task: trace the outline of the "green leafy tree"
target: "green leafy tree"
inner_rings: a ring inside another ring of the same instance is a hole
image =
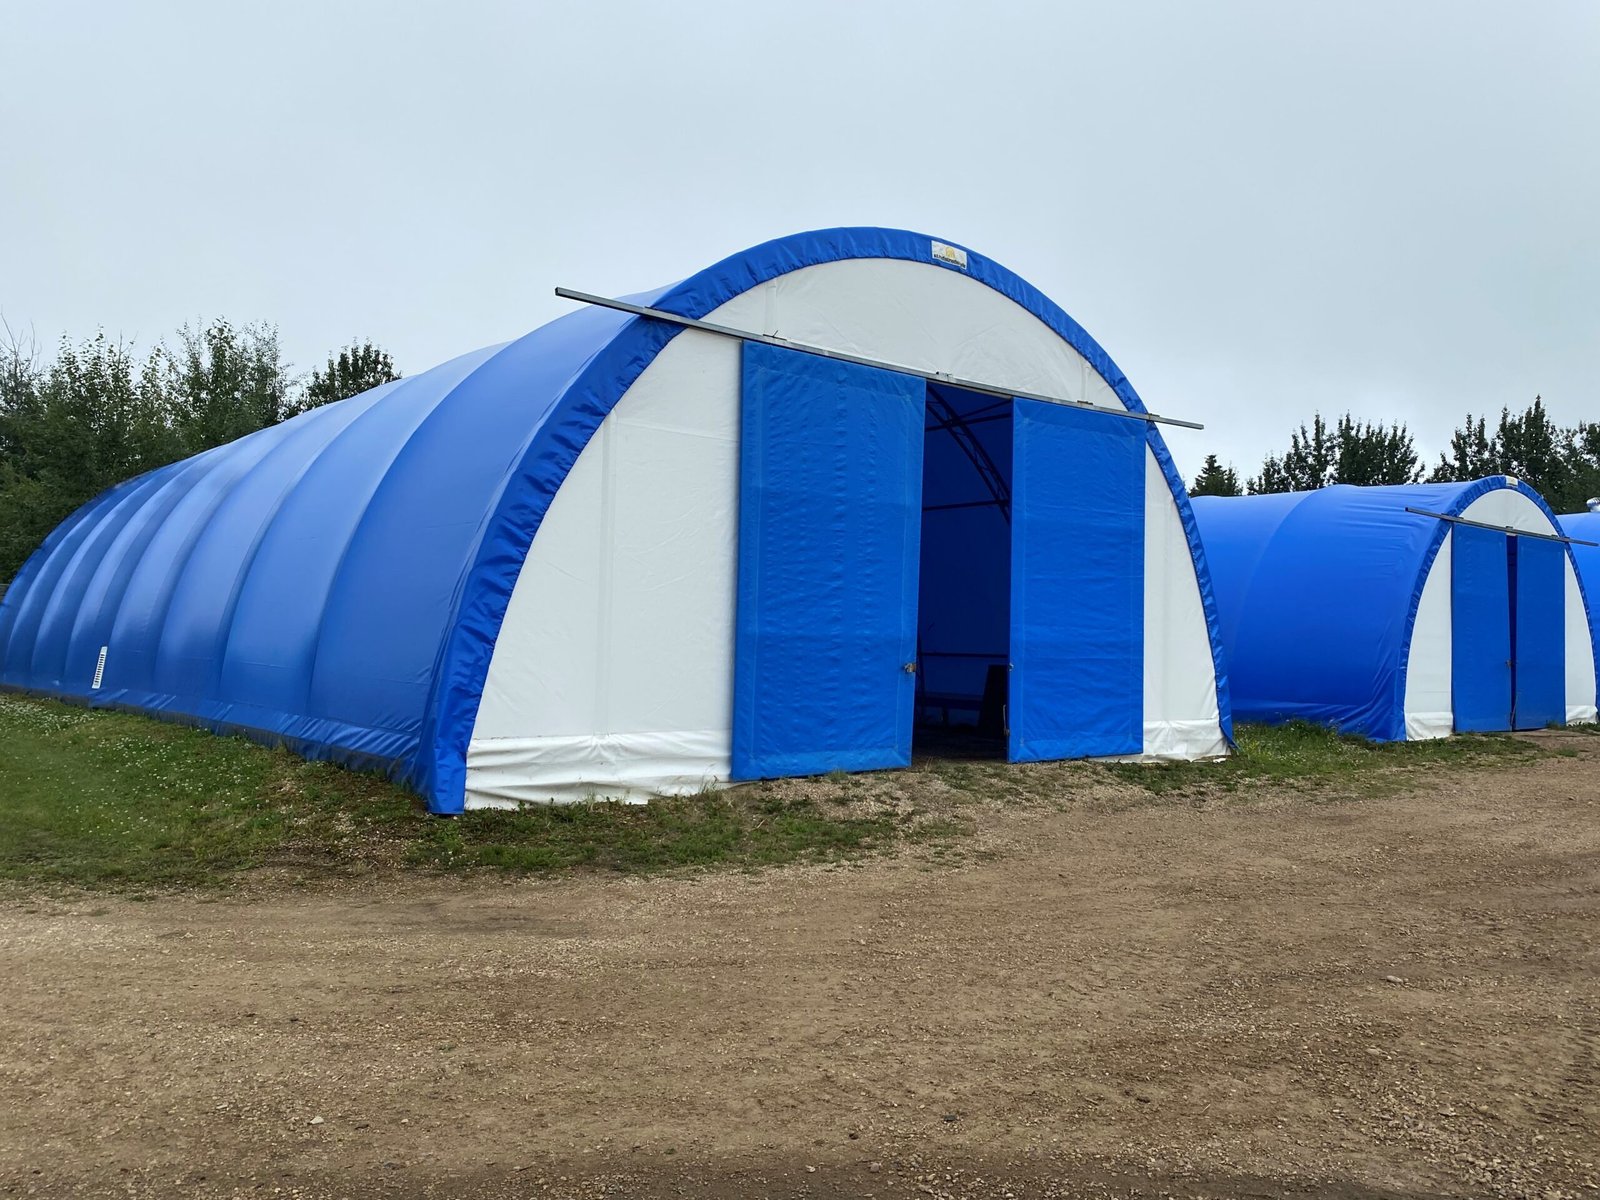
[[[159,346],[153,355],[152,374],[166,391],[172,422],[186,454],[194,454],[272,425],[293,414],[295,405],[287,364],[283,361],[275,328],[264,323],[237,328],[221,318],[201,328],[183,327],[175,349]]]
[[[303,410],[344,399],[401,378],[389,353],[367,341],[342,348],[336,355],[330,355],[326,367],[312,370],[298,406]]]
[[[1238,496],[1244,493],[1236,472],[1231,466],[1223,467],[1215,454],[1208,454],[1202,468],[1189,492],[1194,496]]]
[[[129,347],[100,334],[78,345],[63,341],[54,360],[42,369],[14,345],[7,357],[0,386],[0,582],[7,581],[41,540],[72,511],[111,485],[168,462],[182,453],[182,446],[170,424],[164,395],[138,374]]]
[[[327,371],[313,372],[305,388],[297,388],[281,353],[276,328],[263,324],[238,326],[218,320],[181,330],[172,345],[159,344],[139,363],[128,346],[101,333],[77,345],[63,339],[53,359],[43,363],[35,345],[0,324],[0,587],[4,588],[39,542],[76,508],[118,482],[269,426],[310,407],[397,377],[390,355],[368,342],[330,357]]]

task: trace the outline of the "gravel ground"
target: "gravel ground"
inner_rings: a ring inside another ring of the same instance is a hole
[[[984,808],[975,852],[953,863],[923,847],[863,864],[673,878],[450,879],[400,876],[298,888],[268,878],[227,897],[11,896],[0,902],[0,1192],[46,1196],[991,1196],[1600,1197],[1600,738],[1549,734],[1550,754],[1516,767],[1450,773],[1399,797],[1359,800],[1285,793],[1182,802]]]

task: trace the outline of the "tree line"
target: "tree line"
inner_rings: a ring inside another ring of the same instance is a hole
[[[183,329],[139,358],[131,346],[102,333],[76,344],[64,338],[51,356],[4,328],[0,349],[0,592],[49,533],[72,512],[109,486],[401,376],[388,353],[369,342],[354,343],[330,355],[326,365],[298,377],[283,358],[276,327],[264,324],[233,325],[221,319]]]
[[[1289,447],[1279,455],[1267,455],[1257,474],[1241,481],[1235,469],[1209,454],[1190,491],[1194,495],[1230,496],[1311,490],[1337,483],[1375,485],[1466,480],[1501,474],[1521,478],[1542,494],[1557,513],[1582,511],[1589,498],[1600,497],[1600,423],[1581,422],[1568,428],[1554,424],[1537,395],[1530,406],[1516,413],[1505,407],[1492,431],[1487,417],[1468,414],[1431,470],[1426,467],[1405,424],[1361,423],[1346,413],[1330,427],[1320,414],[1291,434]]]
[[[80,506],[114,484],[399,377],[390,354],[370,342],[353,343],[330,355],[325,365],[297,377],[283,357],[276,328],[265,323],[236,326],[220,319],[181,330],[139,359],[131,346],[101,334],[76,344],[64,339],[51,356],[0,329],[0,591],[53,528]],[[1538,397],[1520,413],[1503,408],[1497,424],[1469,413],[1430,472],[1405,425],[1358,421],[1348,413],[1329,424],[1319,413],[1292,433],[1287,450],[1265,458],[1256,474],[1241,481],[1235,469],[1209,454],[1190,492],[1225,496],[1315,489],[1335,483],[1372,485],[1472,479],[1497,474],[1514,475],[1538,489],[1558,512],[1579,511],[1600,492],[1600,422],[1557,427]]]

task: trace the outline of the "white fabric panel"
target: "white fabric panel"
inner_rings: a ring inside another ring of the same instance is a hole
[[[729,734],[723,729],[665,733],[586,734],[554,737],[473,739],[466,762],[472,784],[471,807],[515,807],[527,803],[571,803],[600,798],[645,802],[653,795],[692,794],[727,777]]]
[[[1042,322],[994,290],[955,271],[914,261],[869,259],[824,264],[789,273],[722,306],[712,320],[925,371],[935,371],[1011,388],[1121,408],[1121,401],[1086,361]]]
[[[1453,538],[1448,530],[1425,582],[1409,648],[1404,709],[1406,738],[1410,740],[1444,737],[1453,733],[1451,572]]]
[[[1186,760],[1227,754],[1227,746],[1221,730],[1214,665],[1197,574],[1177,508],[1153,450],[1147,448],[1145,503],[1145,570],[1143,751],[1146,758]]]
[[[1537,504],[1515,489],[1508,487],[1486,493],[1470,504],[1460,515],[1467,519],[1497,526],[1539,533],[1559,533]]]
[[[740,345],[736,340],[685,330],[661,353],[602,424],[552,502],[516,584],[492,659],[468,755],[467,807],[529,800],[683,793],[729,775],[736,589]],[[1081,356],[1036,318],[986,286],[944,266],[890,260],[851,260],[794,271],[727,302],[708,319],[894,363],[1112,407],[1121,403]],[[1160,658],[1153,688],[1147,666],[1146,753],[1163,757],[1190,757],[1222,752],[1209,645],[1189,551],[1163,478],[1155,471],[1147,498],[1148,524],[1163,540],[1147,611],[1169,617],[1153,635],[1147,615],[1147,659]]]
[[[1595,660],[1596,649],[1592,641],[1582,594],[1570,556],[1566,566],[1565,604],[1567,660],[1566,665],[1567,723],[1591,722],[1597,719]]]
[[[650,365],[585,447],[552,503],[523,567],[492,660],[468,756],[468,803],[522,799],[581,799],[592,793],[642,799],[653,793],[692,791],[729,773],[737,525],[739,345],[730,339],[690,331],[678,336]]]

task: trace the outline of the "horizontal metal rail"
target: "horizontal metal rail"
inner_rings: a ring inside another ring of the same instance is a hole
[[[751,341],[833,360],[886,370],[987,395],[1034,400],[1145,422],[1198,430],[1204,428],[1203,424],[1180,419],[1104,406],[995,385],[854,355],[809,344],[687,317],[650,307],[557,286],[555,293],[558,297],[745,341]]]
[[[1461,524],[1523,537],[1528,537],[1564,543],[1597,547],[1600,543],[1556,534],[1548,534],[1492,524],[1408,506],[1406,512],[1457,524]]]

